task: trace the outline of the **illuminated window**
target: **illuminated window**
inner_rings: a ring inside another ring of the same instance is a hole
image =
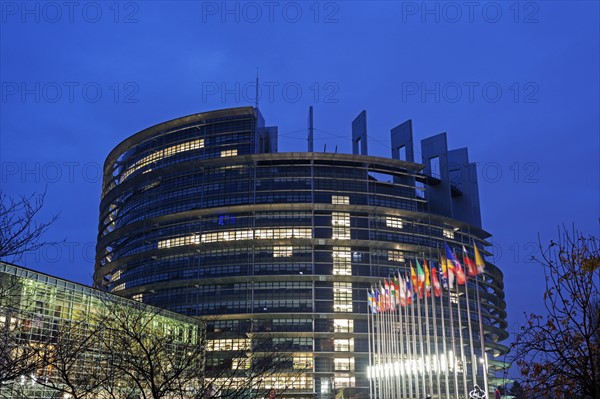
[[[399,262],[405,262],[404,254],[400,251],[387,250],[388,256],[388,261]]]
[[[136,301],[142,302],[143,298],[143,294],[141,292],[140,294],[136,294],[132,296],[132,299]]]
[[[334,351],[345,352],[350,352],[354,351],[354,340],[355,339],[352,338],[348,339],[334,339]]]
[[[335,371],[354,371],[354,359],[353,357],[351,358],[335,358],[334,361],[334,367]]]
[[[354,387],[355,385],[355,377],[335,377],[334,380],[334,388],[338,389],[343,388],[350,387]]]
[[[349,203],[349,196],[339,196],[333,195],[332,198],[332,204],[344,205],[348,205]]]
[[[386,216],[386,225],[387,227],[396,228],[403,228],[403,222],[401,218],[396,217]]]
[[[111,283],[112,282],[119,280],[121,276],[121,270],[118,270],[114,273],[113,273],[110,279]]]
[[[350,239],[350,229],[348,228],[333,227],[332,230],[332,239]]]
[[[161,159],[169,157],[184,152],[202,148],[204,147],[204,138],[195,140],[168,147],[164,149],[155,152],[147,156],[142,158],[134,163],[126,170],[125,170],[121,176],[120,182],[124,181],[129,176],[136,171],[148,165]]]
[[[454,239],[454,231],[449,229],[443,229],[443,237],[451,239]]]
[[[345,226],[349,227],[350,225],[350,214],[345,212],[332,212],[332,225],[335,226]]]
[[[243,350],[250,350],[250,339],[217,339],[215,340],[207,340],[206,351],[220,351]]]
[[[458,294],[450,291],[450,301],[453,303],[458,304]]]
[[[231,149],[229,150],[224,150],[220,152],[220,156],[223,157],[237,156],[238,154],[238,150],[236,149]]]
[[[179,237],[159,241],[157,245],[158,249],[163,249],[187,245],[200,244],[199,236],[195,234],[192,235]]]
[[[301,370],[312,369],[313,365],[313,359],[312,354],[297,354],[299,355],[294,355],[293,360],[293,368],[297,370]]]
[[[246,358],[236,358],[232,359],[232,370],[238,370],[249,369],[250,367],[250,359]]]
[[[334,319],[334,332],[350,333],[354,332],[353,325],[353,320],[345,319]]]
[[[350,239],[350,214],[346,212],[332,212],[332,239]]]
[[[312,228],[272,228],[270,229],[257,229],[254,231],[250,229],[240,230],[222,231],[211,233],[205,233],[200,236],[195,234],[187,236],[162,240],[158,242],[158,249],[162,249],[186,245],[217,242],[246,240],[253,239],[277,239],[300,238],[312,238]]]
[[[333,275],[352,275],[351,256],[351,251],[349,247],[333,247],[332,255],[333,261]]]
[[[352,283],[342,282],[334,282],[333,285],[334,302],[333,304],[334,308],[334,312],[352,312],[353,308],[352,299]]]
[[[293,254],[293,247],[291,246],[274,246],[273,249],[273,257],[291,257]]]
[[[111,292],[123,290],[125,289],[125,283],[123,283],[116,285],[111,291]]]
[[[329,381],[323,379],[321,382],[321,394],[328,394],[329,392]]]

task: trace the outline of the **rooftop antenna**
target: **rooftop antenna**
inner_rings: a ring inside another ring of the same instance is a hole
[[[259,105],[259,82],[258,67],[256,67],[256,78],[255,97],[255,108],[258,109]]]
[[[314,141],[313,136],[314,129],[313,122],[313,107],[309,105],[309,111],[308,142],[308,152],[312,152],[314,151],[313,142]]]

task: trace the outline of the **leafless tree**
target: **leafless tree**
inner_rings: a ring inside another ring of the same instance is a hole
[[[44,205],[46,193],[28,196],[22,196],[15,198],[9,196],[0,190],[0,260],[11,261],[18,261],[27,252],[34,251],[46,245],[54,243],[52,242],[39,241],[50,225],[58,219],[58,215],[52,216],[48,222],[40,222],[37,219]]]
[[[541,259],[537,259],[544,269],[546,284],[544,299],[546,315],[532,314],[527,315],[527,324],[518,332],[511,350],[511,357],[520,370],[523,389],[532,397],[588,398],[600,399],[600,338],[599,309],[598,305],[600,298],[600,248],[598,239],[592,236],[586,236],[576,231],[570,233],[564,228],[559,231],[559,239],[545,248],[540,244]]]
[[[189,324],[170,322],[160,310],[140,303],[138,306],[124,305],[115,300],[107,300],[105,305],[108,310],[107,317],[103,318],[102,323],[107,330],[107,338],[102,340],[103,347],[110,359],[110,365],[119,377],[103,391],[105,395],[111,397],[122,397],[124,390],[129,394],[135,392],[141,399],[158,399],[163,398],[178,399],[191,398],[196,395],[202,379],[204,354],[203,329],[192,328]],[[115,385],[123,388],[115,390]]]
[[[98,398],[102,388],[107,383],[107,369],[103,367],[105,355],[102,351],[99,339],[102,335],[103,325],[91,324],[88,320],[66,321],[54,320],[52,326],[46,326],[46,330],[52,331],[50,338],[45,340],[44,345],[39,345],[39,357],[42,361],[42,367],[38,370],[35,378],[37,384],[52,392],[61,393],[61,397],[69,397],[75,399],[93,399]]]

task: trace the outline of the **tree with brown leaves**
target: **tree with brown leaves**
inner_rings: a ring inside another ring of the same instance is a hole
[[[535,259],[541,264],[544,270],[546,287],[544,298],[546,315],[532,314],[527,315],[527,322],[518,333],[511,349],[511,357],[519,368],[522,386],[531,397],[566,398],[580,399],[587,398],[600,399],[600,251],[599,240],[592,236],[586,236],[576,231],[570,233],[565,229],[560,229],[558,241],[552,241],[546,249],[540,244],[540,258]]]

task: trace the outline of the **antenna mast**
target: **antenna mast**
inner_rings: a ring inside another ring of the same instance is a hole
[[[259,105],[259,83],[258,66],[256,69],[256,79],[255,98],[255,108],[258,109]]]

